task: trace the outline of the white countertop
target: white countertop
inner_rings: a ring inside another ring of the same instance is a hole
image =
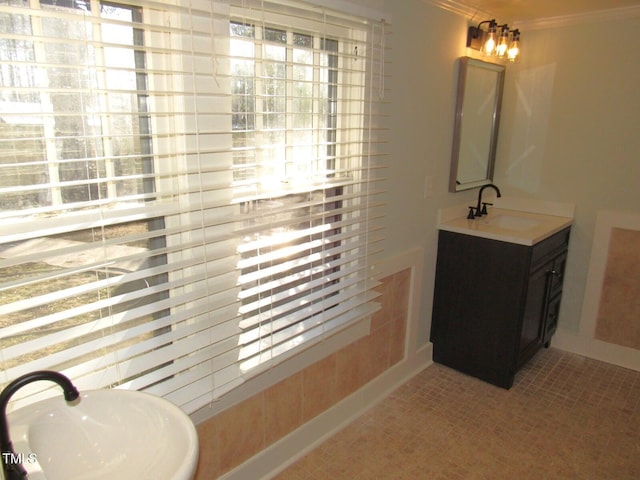
[[[469,207],[465,206],[450,208],[440,212],[440,220],[437,228],[442,230],[523,245],[532,246],[571,225],[573,221],[573,207],[553,209],[546,208],[542,209],[533,205],[529,207],[521,202],[517,202],[518,209],[495,207],[489,207],[487,215],[473,219],[466,219]],[[466,208],[466,213],[460,214]]]

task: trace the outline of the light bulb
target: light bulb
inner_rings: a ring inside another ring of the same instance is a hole
[[[509,61],[515,61],[519,54],[519,50],[518,43],[516,40],[516,42],[512,42],[512,43],[507,52],[507,57]]]
[[[496,44],[495,33],[491,32],[489,32],[487,36],[487,38],[483,46],[483,52],[488,55],[492,55],[493,54],[496,47]]]
[[[492,38],[488,38],[484,45],[483,52],[488,55],[489,55],[493,54],[495,47],[495,40]]]
[[[512,38],[511,42],[507,51],[507,59],[512,62],[516,60],[519,54],[519,41],[520,33],[517,29],[512,32]]]
[[[502,28],[498,44],[496,48],[496,53],[499,57],[503,57],[507,53],[508,45],[509,30],[507,25],[503,25]]]

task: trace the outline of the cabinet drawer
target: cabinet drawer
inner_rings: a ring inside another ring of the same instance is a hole
[[[542,261],[546,261],[546,258],[568,248],[570,228],[563,230],[540,242],[532,247],[532,255],[531,259],[532,267]]]

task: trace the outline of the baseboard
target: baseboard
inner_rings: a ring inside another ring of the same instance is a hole
[[[637,371],[640,371],[640,351],[635,349],[630,348],[608,343],[592,338],[581,336],[577,334],[559,329],[554,336],[552,340],[552,346],[559,349],[602,361],[608,363]]]
[[[430,343],[418,350],[415,354],[389,369],[363,387],[299,428],[229,472],[219,478],[226,480],[268,479],[274,476],[315,448],[386,397],[401,385],[432,364],[432,346]]]

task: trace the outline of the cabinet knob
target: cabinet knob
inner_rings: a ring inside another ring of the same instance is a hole
[[[562,278],[562,272],[554,270],[551,270],[550,273],[557,278],[560,279]]]

